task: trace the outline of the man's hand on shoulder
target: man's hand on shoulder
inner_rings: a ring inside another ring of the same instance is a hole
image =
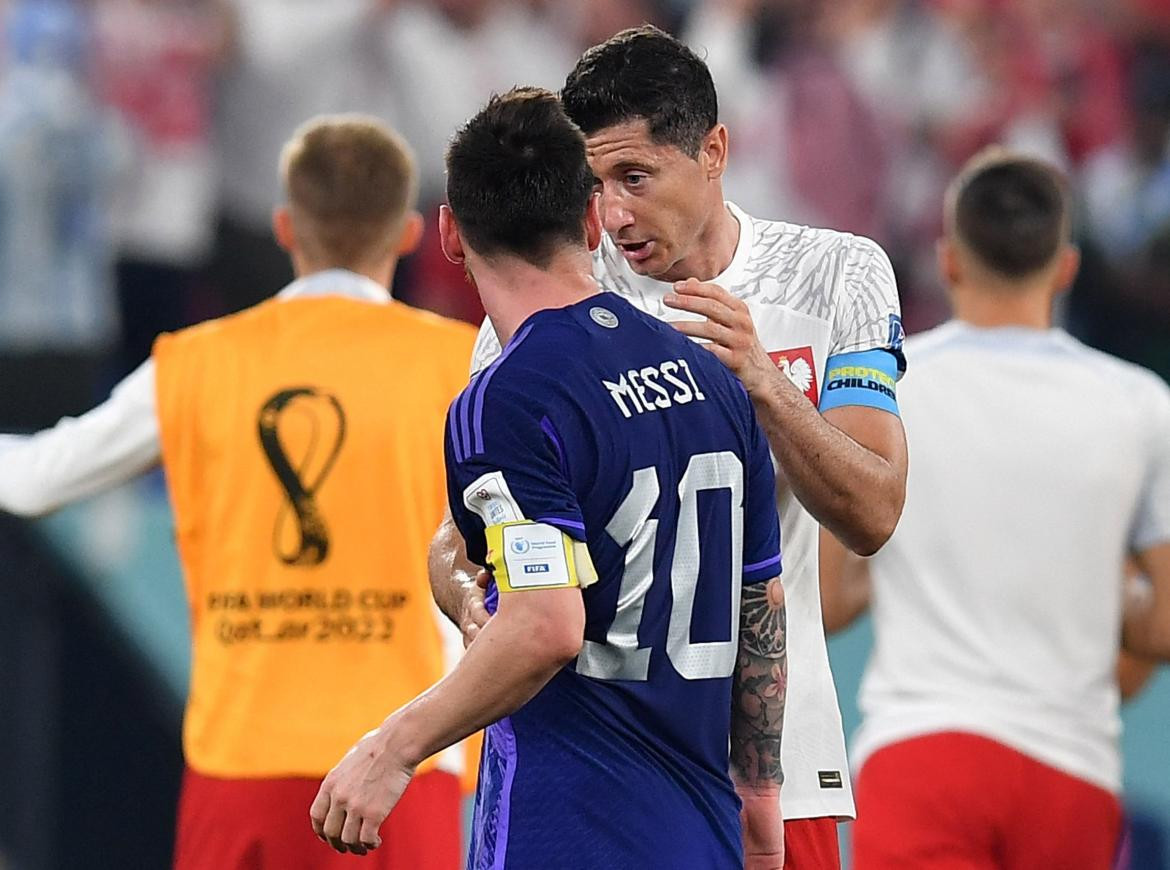
[[[681,333],[699,340],[740,379],[756,407],[757,417],[788,484],[802,505],[851,550],[861,555],[872,555],[889,537],[900,516],[905,494],[906,452],[903,427],[897,414],[876,408],[851,405],[830,408],[822,414],[774,363],[758,338],[748,306],[716,284],[690,280],[674,284],[674,292],[663,297],[665,306],[706,318],[672,323]]]
[[[664,304],[670,308],[704,316],[705,320],[687,320],[671,323],[677,330],[690,337],[707,341],[706,347],[740,379],[750,395],[769,385],[784,383],[796,390],[779,372],[760,342],[749,310],[745,302],[735,297],[717,284],[689,279],[674,284],[674,292],[664,297]]]

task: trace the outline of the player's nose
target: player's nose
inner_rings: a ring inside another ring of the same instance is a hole
[[[621,230],[628,228],[634,223],[633,214],[619,196],[608,196],[603,193],[599,205],[603,227],[611,236],[617,236]]]

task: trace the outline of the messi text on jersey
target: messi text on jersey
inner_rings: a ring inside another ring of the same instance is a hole
[[[618,377],[616,382],[602,379],[603,384],[625,418],[638,414],[666,409],[696,401],[704,401],[706,397],[696,381],[688,362],[681,358],[638,369],[629,369]]]

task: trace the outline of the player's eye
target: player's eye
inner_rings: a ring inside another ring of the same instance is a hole
[[[636,172],[630,172],[625,174],[624,179],[624,183],[629,187],[638,187],[642,185],[647,181],[649,177],[646,173]]]

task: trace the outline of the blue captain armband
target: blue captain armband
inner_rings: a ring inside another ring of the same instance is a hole
[[[844,353],[831,356],[826,363],[825,385],[823,389],[819,409],[822,413],[833,408],[848,406],[860,406],[878,408],[900,417],[896,399],[896,384],[898,376],[898,360],[894,354],[883,348],[864,351]]]

